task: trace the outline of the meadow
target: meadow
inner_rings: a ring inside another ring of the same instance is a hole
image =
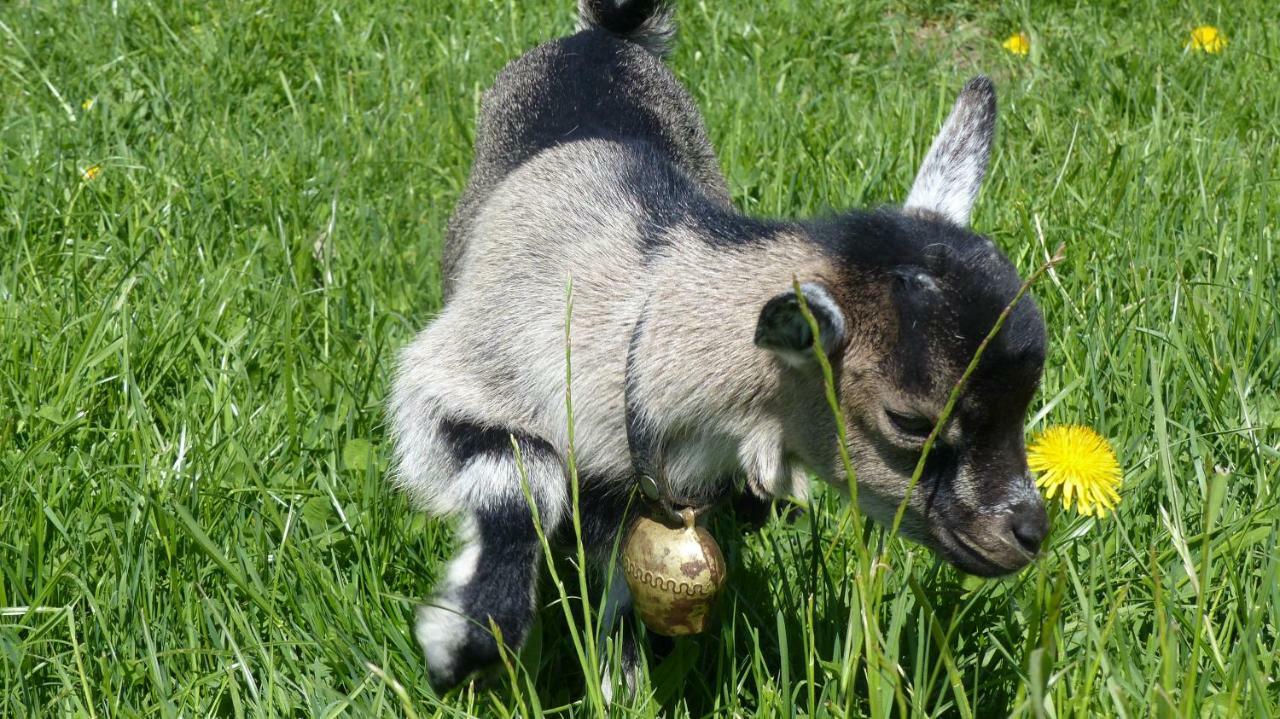
[[[510,672],[441,697],[431,691],[408,625],[453,546],[450,526],[425,519],[389,488],[384,402],[397,351],[440,307],[439,251],[447,218],[467,178],[478,96],[508,59],[573,27],[571,0],[342,0],[10,0],[0,5],[0,716],[659,716],[1266,717],[1280,715],[1280,36],[1271,3],[1109,2],[726,2],[679,0],[680,39],[671,64],[700,104],[738,207],[768,217],[898,203],[958,88],[979,71],[996,81],[1002,105],[993,165],[973,222],[1029,274],[1062,242],[1067,257],[1032,290],[1048,319],[1051,353],[1027,434],[1065,422],[1091,425],[1111,441],[1125,470],[1118,511],[1100,520],[1059,509],[1043,557],[1014,579],[967,579],[922,549],[870,528],[850,537],[849,508],[826,491],[799,517],[742,537],[728,517],[714,524],[732,570],[717,629],[656,658],[638,698],[603,707],[570,631],[581,611],[572,563],[561,564],[562,588],[546,583],[539,627]],[[1193,27],[1216,25],[1228,42],[1214,54],[1186,49]],[[869,578],[861,545],[887,552]],[[1016,32],[1027,32],[1027,55],[1001,46]]]

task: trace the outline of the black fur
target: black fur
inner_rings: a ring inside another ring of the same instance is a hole
[[[449,442],[453,457],[458,466],[462,466],[477,457],[486,455],[493,456],[510,454],[512,450],[511,439],[514,436],[522,454],[526,456],[536,452],[555,454],[554,447],[544,439],[521,432],[499,427],[481,425],[466,420],[446,418],[441,421],[441,434]]]
[[[580,520],[584,548],[599,558],[608,559],[621,532],[641,510],[642,501],[631,478],[609,478],[582,474],[579,478],[579,502]],[[561,546],[569,546],[574,542],[573,527],[566,523],[557,537]]]
[[[808,226],[813,240],[842,263],[849,283],[891,280],[899,333],[894,351],[889,353],[897,379],[904,388],[925,392],[932,390],[930,379],[931,353],[954,358],[970,358],[1023,283],[1013,265],[982,236],[944,220],[889,210],[854,212]],[[1042,316],[1034,301],[1026,296],[1016,307],[979,365],[974,385],[992,381],[1000,385],[1021,384],[1033,389],[1046,353],[1046,338]],[[922,272],[929,281],[916,279]]]
[[[705,187],[688,176],[657,146],[649,142],[628,140],[624,143],[629,150],[624,164],[616,169],[620,179],[619,184],[642,211],[639,215],[645,221],[641,228],[641,247],[647,258],[661,251],[669,242],[668,229],[682,226],[689,230],[683,237],[692,236],[715,247],[728,248],[765,242],[777,235],[788,223],[751,218],[743,215],[723,203],[721,198],[707,194]]]
[[[458,588],[454,598],[468,622],[450,673],[431,673],[430,680],[438,692],[454,686],[474,672],[499,661],[504,650],[509,656],[516,653],[529,632],[535,617],[535,585],[541,565],[542,551],[530,508],[524,500],[480,505],[471,514],[475,532],[473,540],[480,547],[474,573],[467,583]],[[503,447],[496,430],[457,423],[450,434],[456,434],[455,451],[468,452],[471,458],[492,453],[513,454],[509,442]],[[521,448],[526,457],[551,451],[549,446],[539,440]],[[493,631],[493,624],[498,628],[498,636]]]
[[[667,4],[664,0],[584,0],[583,5],[593,22],[597,24],[603,29],[620,36],[625,36],[634,32]]]
[[[513,504],[478,511],[475,518],[481,550],[474,577],[460,591],[457,600],[468,621],[465,636],[454,658],[453,670],[447,674],[431,674],[431,682],[438,692],[450,688],[478,669],[495,664],[503,656],[490,622],[498,627],[503,649],[510,656],[515,654],[532,626],[535,608],[533,591],[540,565],[541,551],[527,506]]]

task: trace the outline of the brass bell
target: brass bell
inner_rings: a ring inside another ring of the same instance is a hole
[[[700,633],[709,625],[714,601],[726,580],[726,565],[722,554],[714,539],[706,529],[696,525],[696,512],[687,508],[680,511],[680,524],[670,523],[644,515],[636,520],[622,549],[621,565],[636,608],[649,631],[668,636],[679,636]]]

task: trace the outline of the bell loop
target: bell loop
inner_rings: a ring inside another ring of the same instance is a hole
[[[692,507],[685,507],[678,512],[682,522],[684,529],[692,529],[695,525],[697,517],[697,513]]]

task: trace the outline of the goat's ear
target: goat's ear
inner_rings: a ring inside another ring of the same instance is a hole
[[[995,129],[996,111],[996,94],[991,80],[979,75],[966,84],[923,162],[904,205],[904,210],[922,210],[935,213],[962,227],[968,226],[972,210],[987,169]]]
[[[755,344],[776,353],[790,365],[802,366],[814,360],[812,347],[815,340],[810,325],[801,311],[796,293],[791,289],[770,299],[761,310],[755,333]],[[821,284],[810,282],[800,286],[806,305],[816,320],[823,349],[829,356],[846,342],[846,321],[843,312],[827,290]]]

